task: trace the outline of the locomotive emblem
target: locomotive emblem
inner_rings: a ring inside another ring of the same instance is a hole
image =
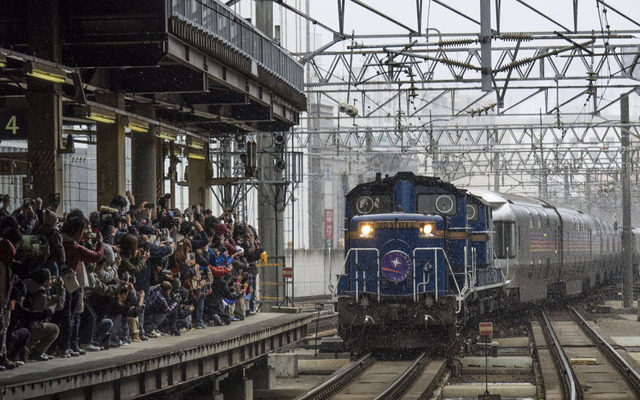
[[[402,281],[407,278],[411,270],[411,258],[405,253],[399,250],[395,250],[388,253],[382,258],[381,267],[382,272],[387,279],[394,282]]]

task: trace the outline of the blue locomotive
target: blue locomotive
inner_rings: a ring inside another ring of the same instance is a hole
[[[366,349],[407,349],[432,347],[434,340],[455,336],[457,330],[469,320],[520,302],[534,302],[581,292],[619,274],[620,235],[612,225],[578,212],[524,196],[504,195],[488,191],[465,191],[434,177],[417,176],[410,172],[401,172],[392,177],[377,175],[374,181],[358,185],[346,195],[345,270],[339,275],[334,300],[339,316],[338,332],[350,350],[356,352]]]

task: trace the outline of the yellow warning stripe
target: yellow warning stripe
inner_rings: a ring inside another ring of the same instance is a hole
[[[284,263],[259,263],[255,265],[258,267],[265,267],[278,266],[282,266],[287,265]]]

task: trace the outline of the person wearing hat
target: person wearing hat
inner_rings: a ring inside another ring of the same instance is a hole
[[[40,224],[38,233],[46,238],[49,243],[49,250],[50,254],[47,262],[47,266],[53,275],[58,275],[59,269],[65,262],[65,254],[62,242],[62,237],[57,227],[58,217],[54,212],[48,209],[44,209],[42,216],[42,223]]]

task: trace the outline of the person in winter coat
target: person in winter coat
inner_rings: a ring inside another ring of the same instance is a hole
[[[204,316],[205,320],[213,323],[213,325],[228,325],[231,321],[231,317],[223,308],[223,298],[225,298],[232,301],[240,298],[241,294],[231,292],[231,291],[228,285],[228,281],[222,277],[214,277],[211,289],[212,291],[210,295],[205,300],[205,314]]]
[[[151,338],[155,338],[160,335],[154,331],[168,318],[168,322],[172,329],[169,333],[174,335],[178,332],[175,326],[179,305],[179,303],[171,298],[172,286],[167,280],[158,285],[152,287],[146,301],[146,305],[144,313],[144,327],[146,335]]]
[[[60,269],[65,263],[65,254],[62,242],[62,237],[57,227],[58,219],[57,215],[52,211],[48,209],[43,211],[42,219],[42,223],[39,228],[39,234],[44,236],[47,238],[49,245],[49,250],[50,254],[48,259],[47,266],[49,268],[53,275],[58,275]]]
[[[120,250],[120,256],[122,259],[121,263],[118,269],[120,279],[125,278],[125,272],[128,276],[132,277],[131,282],[133,282],[133,278],[142,272],[146,267],[146,263],[150,256],[148,252],[144,248],[141,252],[138,246],[138,239],[133,235],[128,233],[123,235],[122,235],[118,241],[118,246]]]
[[[104,246],[100,232],[96,233],[94,249],[86,247],[91,237],[91,232],[88,228],[88,222],[82,213],[78,211],[72,213],[61,228],[66,260],[66,266],[77,277],[85,274],[84,264],[101,262],[104,254]],[[79,355],[85,352],[78,347],[78,336],[80,325],[80,318],[78,311],[83,308],[83,292],[81,288],[71,292],[67,291],[64,308],[54,316],[60,327],[60,332],[57,343],[59,357],[66,358]],[[65,273],[64,266],[60,272]]]
[[[2,329],[0,333],[0,366],[3,368],[15,368],[15,363],[11,362],[7,357],[6,339],[13,305],[10,301],[13,283],[17,276],[13,271],[13,267],[18,247],[22,241],[22,235],[18,229],[14,227],[4,230],[0,235],[1,238],[0,243],[0,307],[2,311]]]
[[[28,327],[30,332],[30,336],[27,345],[30,360],[45,361],[50,358],[46,353],[50,346],[55,340],[59,333],[59,327],[49,321],[53,311],[59,311],[64,307],[66,294],[61,277],[52,277],[50,272],[47,268],[42,268],[33,273],[30,278],[25,280],[26,293],[26,297],[20,308],[25,312],[28,308],[32,312],[26,313],[24,320],[27,321],[24,325]]]

